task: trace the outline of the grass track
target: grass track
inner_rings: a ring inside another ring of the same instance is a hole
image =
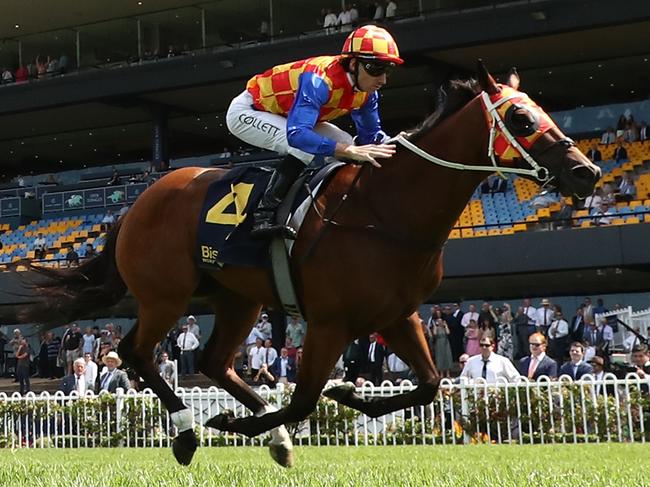
[[[275,465],[264,448],[201,448],[189,468],[179,467],[168,449],[3,450],[0,454],[0,487],[59,487],[206,486],[354,486],[487,486],[494,487],[517,486],[579,486],[618,487],[650,485],[650,445],[602,444],[598,445],[512,446],[504,445],[389,447],[302,447],[296,449],[297,463],[293,469],[285,470]]]

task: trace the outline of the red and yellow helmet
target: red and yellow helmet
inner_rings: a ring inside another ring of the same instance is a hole
[[[348,57],[357,57],[373,59],[400,64],[404,62],[399,56],[399,51],[396,43],[392,36],[383,28],[373,25],[367,25],[358,28],[348,35],[343,46],[342,55]]]

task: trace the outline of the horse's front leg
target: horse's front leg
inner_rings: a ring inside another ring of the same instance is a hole
[[[209,420],[206,425],[213,428],[241,434],[252,437],[287,423],[299,422],[308,416],[315,408],[323,388],[334,365],[341,354],[349,338],[346,330],[339,325],[310,322],[303,349],[303,357],[297,376],[297,385],[289,405],[277,411],[267,413],[262,415],[250,416],[243,418],[234,418],[230,415],[220,414]]]
[[[418,378],[418,385],[415,390],[390,397],[364,398],[355,393],[355,387],[351,384],[346,384],[324,391],[324,395],[354,409],[358,410],[370,417],[378,417],[399,410],[419,405],[425,405],[433,401],[438,389],[440,377],[431,357],[418,315],[415,313],[406,319],[379,331],[392,350],[401,358],[407,362]]]

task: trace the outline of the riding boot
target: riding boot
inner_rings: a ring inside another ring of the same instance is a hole
[[[287,239],[295,239],[297,235],[294,229],[288,226],[275,223],[275,212],[285,196],[304,168],[304,163],[291,155],[287,155],[283,160],[279,162],[269,181],[263,196],[258,206],[253,215],[254,222],[251,234],[254,238],[270,238],[276,236],[281,236]]]

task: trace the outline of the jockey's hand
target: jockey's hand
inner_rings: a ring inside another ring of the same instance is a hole
[[[396,146],[393,144],[381,144],[379,145],[371,144],[359,146],[340,144],[337,144],[335,155],[338,157],[349,159],[362,162],[369,162],[374,166],[381,169],[381,166],[376,159],[381,158],[388,158],[395,154],[396,150]]]

